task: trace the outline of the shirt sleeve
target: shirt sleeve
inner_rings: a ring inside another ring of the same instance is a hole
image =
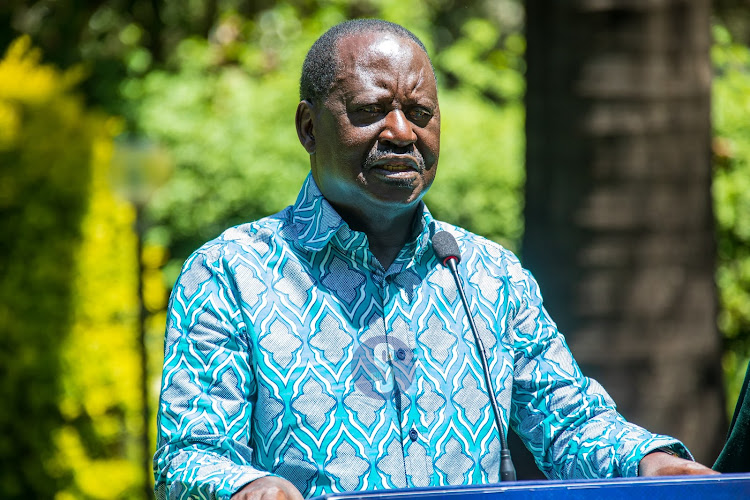
[[[511,257],[508,268],[514,312],[510,315],[508,327],[515,354],[514,383],[511,410],[511,425],[532,453],[539,468],[547,477],[557,479],[627,477],[637,476],[639,462],[648,453],[660,448],[665,448],[684,458],[693,459],[689,451],[677,440],[667,436],[655,434],[627,421],[617,412],[615,403],[599,383],[583,375],[568,347],[564,338],[544,308],[538,286],[529,272],[523,269],[515,257]]]
[[[221,264],[221,249],[209,247],[194,254],[186,263],[171,296],[168,311],[163,371],[158,416],[158,443],[154,461],[156,499],[229,499],[232,494],[249,482],[270,474],[251,465],[252,453],[249,442],[253,398],[256,386],[250,361],[251,349],[240,310]]]

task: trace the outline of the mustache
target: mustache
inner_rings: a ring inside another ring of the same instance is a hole
[[[424,158],[417,148],[412,148],[412,150],[406,153],[392,149],[379,149],[375,146],[368,154],[364,162],[365,169],[371,168],[379,164],[390,163],[402,163],[414,166],[421,174],[426,168]]]

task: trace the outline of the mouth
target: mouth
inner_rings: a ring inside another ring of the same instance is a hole
[[[378,165],[374,166],[375,169],[379,169],[395,173],[401,172],[416,171],[416,169],[408,165],[400,164],[384,164],[382,165]]]
[[[401,157],[396,158],[392,157],[388,157],[377,160],[378,161],[371,165],[371,169],[385,175],[407,175],[420,172],[421,170],[417,161],[409,157],[405,158]]]
[[[366,175],[372,176],[372,180],[393,187],[412,189],[426,170],[424,161],[421,154],[417,148],[413,147],[411,151],[397,151],[374,148],[367,156],[363,165]]]

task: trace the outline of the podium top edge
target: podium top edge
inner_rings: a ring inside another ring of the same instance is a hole
[[[717,485],[740,484],[750,488],[750,473],[727,473],[718,475],[686,476],[640,477],[630,478],[553,480],[518,481],[510,483],[497,483],[477,485],[443,486],[396,489],[384,489],[335,493],[330,493],[314,497],[310,500],[372,500],[381,499],[396,500],[403,496],[412,499],[421,498],[425,499],[442,496],[494,494],[513,491],[570,490],[597,489],[605,490],[614,486],[621,488],[631,485],[635,487],[646,487],[678,485],[682,487],[693,485],[700,485],[704,486]]]

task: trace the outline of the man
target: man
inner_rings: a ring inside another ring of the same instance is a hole
[[[435,178],[439,152],[440,116],[434,71],[422,43],[402,27],[380,21],[360,20],[333,27],[313,45],[304,64],[296,123],[300,143],[310,155],[311,171],[295,204],[276,215],[233,228],[192,255],[185,264],[170,302],[159,418],[159,447],[154,460],[158,498],[300,499],[333,491],[497,482],[499,477],[499,435],[486,391],[496,393],[503,427],[512,426],[534,454],[541,469],[552,478],[712,473],[694,461],[681,443],[625,422],[602,387],[581,374],[562,337],[544,309],[536,283],[508,250],[462,229],[433,219],[421,200]],[[486,387],[479,356],[451,276],[437,259],[430,238],[441,229],[454,234],[463,255],[459,267],[486,354],[493,388]]]

